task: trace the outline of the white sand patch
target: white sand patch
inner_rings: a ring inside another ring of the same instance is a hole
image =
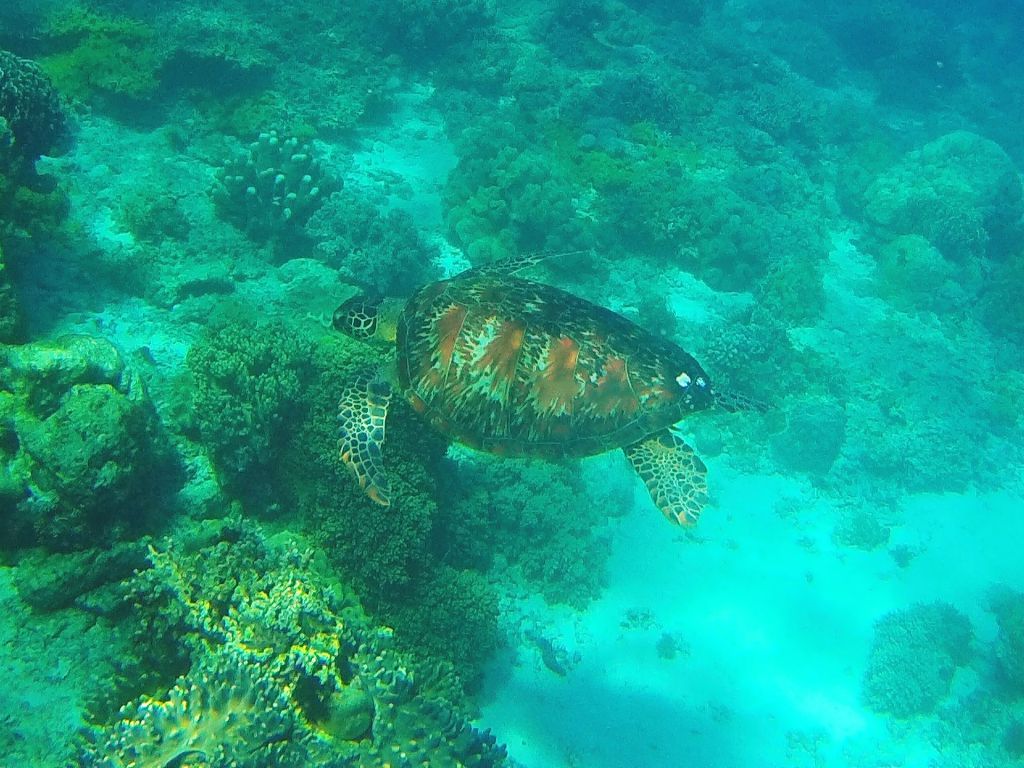
[[[634,511],[619,524],[606,593],[573,623],[562,609],[537,617],[547,636],[580,654],[579,662],[562,678],[544,666],[532,645],[518,649],[520,663],[506,680],[498,682],[482,721],[509,745],[511,755],[528,768],[667,766],[718,768],[761,766],[877,766],[891,758],[893,765],[927,764],[933,749],[911,731],[894,742],[883,719],[864,709],[860,701],[861,677],[872,639],[874,622],[888,611],[920,601],[943,600],[955,604],[978,624],[991,621],[980,605],[992,581],[1023,582],[1015,543],[1024,535],[1023,501],[1008,492],[980,498],[922,497],[907,501],[903,525],[894,536],[927,548],[901,569],[885,549],[867,552],[834,546],[830,535],[836,514],[801,481],[771,476],[739,476],[716,464],[710,468],[717,496],[691,540],[665,523],[639,488]],[[777,502],[796,496],[802,501],[796,520],[775,513]],[[681,649],[672,659],[659,654],[659,639],[676,638]]]

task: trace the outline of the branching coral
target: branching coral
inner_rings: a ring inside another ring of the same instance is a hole
[[[969,619],[952,606],[944,603],[917,604],[911,608],[890,613],[877,622],[874,641],[863,681],[863,693],[867,705],[876,711],[903,717],[930,713],[948,692],[955,669],[970,662],[973,632]]]
[[[263,241],[301,232],[307,221],[337,185],[309,145],[300,143],[297,138],[281,139],[274,130],[260,135],[257,140],[249,145],[246,151],[226,163],[216,174],[218,183],[213,192],[214,200],[221,215],[243,230],[255,240]]]
[[[434,262],[438,254],[437,247],[427,243],[417,230],[409,213],[401,210],[380,211],[358,194],[345,190],[331,196],[310,219],[307,229],[310,237],[316,241],[315,253],[331,267],[340,270],[347,281],[383,295],[409,295],[415,289],[438,276]]]
[[[192,399],[194,404],[195,426],[212,453],[215,464],[226,484],[233,489],[242,489],[273,461],[285,437],[284,427],[289,418],[301,414],[305,379],[309,374],[310,345],[281,325],[261,325],[241,321],[210,329],[190,350],[186,362],[193,377]]]

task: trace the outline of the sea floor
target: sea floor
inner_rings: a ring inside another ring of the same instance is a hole
[[[781,477],[736,475],[720,464],[710,468],[719,490],[717,506],[707,512],[692,538],[668,526],[639,491],[629,514],[617,521],[606,592],[584,612],[546,608],[535,600],[524,600],[516,610],[573,661],[557,671],[545,664],[538,645],[527,640],[514,651],[515,661],[496,664],[482,722],[508,744],[511,756],[529,768],[698,766],[708,768],[948,765],[928,740],[928,720],[899,723],[867,711],[860,702],[861,680],[876,620],[889,611],[925,601],[949,601],[971,618],[979,643],[990,642],[997,628],[985,608],[985,594],[998,583],[1022,582],[1018,543],[1024,536],[1022,489],[981,496],[914,496],[906,499],[890,543],[916,553],[902,568],[886,547],[864,552],[832,543],[828,497],[816,496],[805,483]],[[971,688],[975,671],[960,669],[952,692]]]

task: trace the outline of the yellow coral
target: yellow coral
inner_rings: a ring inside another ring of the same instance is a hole
[[[202,765],[243,764],[257,754],[266,757],[276,744],[290,737],[292,726],[285,696],[268,677],[261,675],[238,657],[224,654],[207,669],[188,677],[180,678],[163,701],[146,697],[121,709],[121,719],[102,742],[90,748],[84,759],[85,765],[100,765],[112,768],[164,768],[169,765]]]

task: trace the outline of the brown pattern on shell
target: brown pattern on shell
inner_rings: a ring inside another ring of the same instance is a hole
[[[649,333],[623,317],[556,288],[510,276],[472,273],[426,286],[408,301],[399,323],[397,343],[400,383],[409,402],[435,427],[470,446],[507,455],[586,456],[626,445],[672,424],[690,412],[710,405],[710,384],[700,388],[696,381],[708,379],[698,363],[681,348]],[[676,380],[684,372],[691,383],[685,388]]]

